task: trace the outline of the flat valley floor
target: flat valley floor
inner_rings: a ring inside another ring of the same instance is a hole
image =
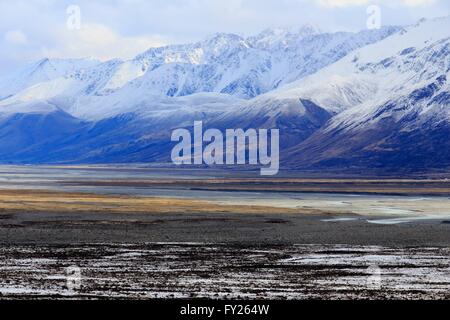
[[[128,170],[88,168],[38,168],[4,167],[0,174],[0,297],[4,299],[30,298],[95,299],[211,298],[216,299],[262,298],[275,299],[450,299],[450,185],[445,179],[423,180],[362,180],[282,178],[270,181],[244,177],[199,177],[192,173],[174,177],[161,176],[161,171],[144,169]]]

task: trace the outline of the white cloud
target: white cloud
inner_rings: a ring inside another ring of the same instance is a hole
[[[167,43],[162,37],[154,36],[136,36],[124,37],[105,26],[101,24],[83,24],[80,30],[72,30],[61,28],[54,32],[54,37],[59,46],[51,48],[43,47],[42,50],[44,55],[50,57],[83,57],[92,56],[104,60],[115,58],[129,59],[151,47],[156,47],[164,45]]]
[[[369,0],[317,0],[315,1],[321,5],[329,7],[342,7],[358,5],[363,5],[368,4]]]
[[[376,4],[383,4],[391,6],[396,6],[400,5],[412,7],[419,6],[429,5],[433,4],[437,2],[437,0],[380,0],[376,1],[372,0],[314,0],[319,4],[323,6],[332,7],[330,8],[338,7],[359,6],[363,5]]]
[[[6,32],[4,37],[7,42],[18,45],[26,45],[28,42],[27,36],[20,30],[11,30]]]
[[[427,5],[431,5],[437,2],[436,0],[402,0],[403,4],[409,6],[418,6]]]

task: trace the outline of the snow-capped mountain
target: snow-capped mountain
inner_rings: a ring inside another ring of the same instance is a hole
[[[9,76],[0,79],[0,100],[3,100],[14,95],[23,90],[37,84],[48,81],[54,80],[60,78],[67,77],[76,72],[96,65],[100,62],[92,58],[84,59],[51,59],[45,58],[28,65]]]
[[[355,33],[324,33],[310,26],[295,30],[270,29],[248,38],[230,34],[217,34],[197,43],[153,48],[128,61],[113,60],[105,62],[79,61],[79,66],[61,68],[52,73],[43,68],[30,72],[16,73],[0,86],[0,92],[7,92],[0,101],[0,161],[28,163],[139,162],[168,161],[171,147],[170,136],[172,128],[192,126],[194,120],[203,120],[206,127],[224,128],[279,128],[281,135],[281,160],[283,165],[296,168],[351,167],[380,167],[421,169],[450,167],[450,143],[447,138],[450,131],[449,102],[450,18],[439,18],[403,28],[393,27]],[[4,83],[16,84],[13,90]]]
[[[4,99],[18,92],[17,96],[7,102],[24,101],[30,96],[46,99],[60,95],[82,96],[89,95],[105,96],[128,87],[135,87],[149,95],[162,96],[183,96],[203,92],[214,92],[228,94],[242,98],[251,98],[308,75],[338,60],[354,49],[376,42],[398,31],[397,27],[387,27],[380,30],[366,31],[358,33],[320,33],[309,26],[294,31],[267,30],[255,37],[244,38],[233,34],[216,34],[198,43],[152,48],[128,61],[113,60],[101,63],[90,60],[43,60],[10,77],[4,83],[14,83],[14,90],[1,85],[0,92]]]
[[[319,69],[338,60],[354,49],[380,40],[400,30],[394,27],[358,33],[338,33],[332,34],[320,33],[308,26],[294,32],[267,30],[255,37],[244,38],[233,34],[216,34],[203,41],[188,45],[169,46],[150,50],[123,64],[103,89],[114,90],[129,82],[154,95],[183,96],[200,92],[214,92],[228,94],[242,98],[251,98],[315,72]]]
[[[448,139],[450,131],[450,88],[448,80],[450,76],[450,18],[443,18],[430,21],[424,21],[384,40],[356,51],[333,65],[323,69],[310,77],[290,85],[279,92],[271,93],[277,96],[300,96],[311,99],[318,105],[341,111],[307,140],[290,150],[296,166],[357,166],[419,168],[441,168],[450,166],[450,144]]]

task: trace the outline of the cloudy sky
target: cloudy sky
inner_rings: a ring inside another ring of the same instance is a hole
[[[46,57],[84,57],[91,56],[104,60],[115,57],[124,59],[132,57],[150,47],[199,40],[210,34],[217,32],[230,32],[245,35],[251,35],[270,27],[298,27],[306,23],[315,25],[326,31],[348,30],[353,31],[364,29],[368,18],[367,9],[370,5],[378,5],[381,10],[381,25],[404,25],[411,24],[423,17],[429,18],[450,15],[450,0],[444,0],[69,0],[0,0],[0,75],[6,74],[27,63]]]

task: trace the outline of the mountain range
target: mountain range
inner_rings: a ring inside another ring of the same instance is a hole
[[[118,59],[102,62],[92,59],[42,59],[0,80],[0,163],[61,163],[70,164],[93,163],[131,163],[170,162],[170,135],[173,128],[192,127],[194,121],[202,120],[206,128],[280,128],[280,153],[282,168],[317,170],[331,169],[360,171],[374,169],[397,173],[409,171],[446,170],[450,165],[450,93],[448,80],[450,68],[450,17],[419,21],[416,25],[367,30],[356,33],[347,32],[327,33],[308,25],[297,30],[269,29],[255,36],[245,38],[235,34],[215,34],[198,43],[152,48],[130,60],[124,61]]]

